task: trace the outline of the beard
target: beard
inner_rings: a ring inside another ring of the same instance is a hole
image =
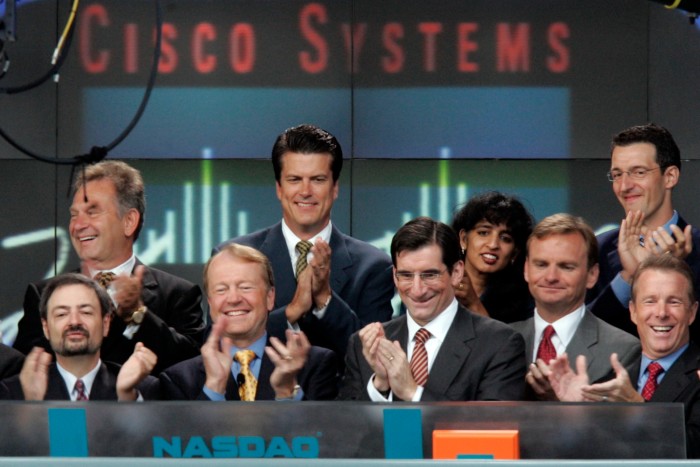
[[[89,331],[80,325],[75,326],[71,326],[64,331],[59,342],[52,343],[52,349],[55,354],[67,357],[89,355],[95,355],[99,350],[101,342],[97,343],[91,342]],[[76,331],[81,333],[85,337],[77,342],[72,341],[66,336],[70,333],[75,333]]]

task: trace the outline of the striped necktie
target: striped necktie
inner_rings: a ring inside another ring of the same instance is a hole
[[[410,367],[414,380],[418,385],[423,386],[426,384],[428,377],[428,355],[425,347],[425,343],[431,336],[430,332],[422,327],[415,335],[415,345],[410,363]]]

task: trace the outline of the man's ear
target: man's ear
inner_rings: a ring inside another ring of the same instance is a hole
[[[46,320],[42,318],[41,321],[42,325],[43,333],[46,339],[49,340],[48,326]]]
[[[134,234],[138,226],[140,218],[140,214],[136,209],[132,208],[133,209],[129,209],[122,219],[124,228],[124,235],[127,237],[132,237]]]

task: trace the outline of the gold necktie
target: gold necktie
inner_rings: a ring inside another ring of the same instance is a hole
[[[254,351],[250,350],[240,350],[234,355],[234,359],[239,363],[241,367],[238,380],[238,388],[240,399],[243,401],[254,401],[255,399],[257,386],[257,381],[250,369],[250,364],[255,357]],[[244,381],[240,381],[240,376],[243,375]]]
[[[105,289],[107,289],[116,276],[113,272],[101,272],[96,274],[93,278],[98,284]]]
[[[301,272],[307,267],[307,255],[312,246],[313,246],[311,242],[307,241],[301,241],[296,244],[295,249],[299,255],[296,262],[295,269],[295,277],[298,277]]]

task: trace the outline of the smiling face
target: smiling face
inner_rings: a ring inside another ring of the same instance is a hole
[[[59,356],[66,357],[84,355],[94,355],[99,351],[103,339],[108,334],[111,314],[103,315],[96,292],[83,284],[72,284],[59,287],[52,293],[47,303],[47,318],[42,323],[44,334],[48,340],[53,351]]]
[[[99,179],[87,183],[85,189],[76,190],[70,210],[70,219],[69,230],[73,246],[80,259],[93,269],[110,269],[119,265],[128,260],[132,253],[133,235],[138,224],[139,213],[133,208],[122,216],[119,211],[115,186],[110,179]],[[84,202],[86,192],[88,201]]]
[[[224,318],[227,322],[224,331],[225,336],[231,338],[235,346],[242,348],[248,347],[263,335],[266,327],[268,313],[274,306],[274,288],[269,288],[265,278],[265,272],[262,265],[235,257],[225,251],[212,258],[207,273],[207,293],[210,312],[214,322]]]
[[[459,260],[454,266],[451,274],[442,260],[442,249],[436,244],[431,244],[414,251],[405,250],[397,254],[394,279],[398,292],[410,315],[422,327],[443,312],[454,299],[454,289],[459,283],[463,276],[463,263]],[[396,273],[414,273],[412,281],[407,283],[400,281],[396,278]],[[440,273],[437,279],[426,282],[416,273]]]
[[[282,156],[282,167],[280,179],[276,186],[277,196],[281,203],[285,222],[296,235],[303,240],[308,240],[321,231],[329,222],[333,204],[338,195],[338,184],[333,179],[331,167],[332,159],[331,154],[305,154],[288,152]]]
[[[656,147],[650,143],[634,143],[626,146],[615,146],[612,152],[611,172],[617,171],[628,172],[637,169],[652,169],[640,180],[633,179],[627,174],[623,174],[621,178],[613,183],[613,190],[619,202],[626,212],[633,210],[639,210],[645,213],[645,223],[653,227],[661,226],[671,218],[673,213],[671,190],[677,184],[679,175],[678,168],[674,166],[668,167],[664,171],[660,170],[656,158]]]
[[[535,300],[537,310],[541,317],[547,321],[552,322],[573,311],[584,303],[586,291],[596,283],[598,276],[598,264],[588,269],[588,252],[585,240],[578,232],[565,234],[554,234],[541,238],[531,237],[528,247],[528,254],[525,266],[525,279],[528,283],[530,292]]]
[[[483,219],[470,231],[460,231],[460,241],[462,248],[466,250],[466,260],[465,268],[469,275],[476,274],[491,274],[503,270],[514,259],[517,254],[513,237],[507,226],[503,223],[495,225]]]
[[[689,285],[687,279],[681,274],[675,271],[655,269],[646,269],[635,280],[635,297],[630,303],[630,315],[632,320],[637,326],[643,353],[653,361],[673,353],[689,341],[689,327],[694,322],[698,306],[697,302],[691,303],[689,295]]]

